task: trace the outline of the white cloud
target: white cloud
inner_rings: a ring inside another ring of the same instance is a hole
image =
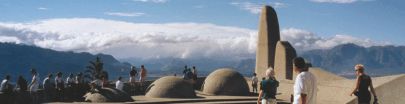
[[[130,17],[136,17],[145,15],[145,13],[130,12],[105,12],[104,14],[113,16],[117,16]]]
[[[21,40],[19,38],[10,36],[0,36],[0,42],[13,43],[20,44],[21,42]]]
[[[261,10],[261,9],[263,6],[264,5],[270,5],[275,8],[281,8],[286,7],[286,4],[279,2],[274,2],[266,4],[260,4],[248,2],[234,2],[230,3],[230,4],[238,7],[244,10],[246,10],[253,14],[260,14]]]
[[[41,10],[48,10],[48,8],[44,7],[39,7],[36,9]]]
[[[134,0],[132,1],[141,2],[146,2],[159,3],[165,3],[169,1],[170,0]]]
[[[357,2],[362,1],[375,1],[373,0],[311,0],[309,1],[320,3],[329,3],[344,4],[348,4]]]
[[[147,58],[166,57],[189,58],[211,58],[234,59],[244,58],[248,57],[253,58],[255,55],[257,39],[257,31],[249,29],[236,27],[224,26],[206,23],[166,23],[162,24],[142,23],[135,23],[102,19],[86,18],[71,18],[65,19],[53,19],[43,20],[25,23],[4,23],[0,22],[0,42],[11,42],[35,45],[40,47],[63,51],[69,51],[99,53],[111,54],[116,57],[121,58],[136,57]],[[343,35],[338,35],[328,38],[324,38],[317,36],[311,32],[301,29],[290,28],[281,30],[281,39],[289,41],[298,50],[320,49],[333,47],[340,44],[352,42],[363,46],[380,45],[368,39],[359,39],[354,37]]]
[[[373,46],[386,45],[390,44],[391,43],[383,42],[379,42],[373,41],[370,39],[364,39],[355,37],[348,35],[346,35],[338,34],[332,37],[328,37],[328,38],[318,36],[313,33],[306,30],[299,29],[293,28],[288,28],[280,31],[282,41],[283,40],[287,40],[299,51],[305,51],[315,49],[324,49],[333,48],[333,47],[341,44],[352,43],[362,46],[367,47]]]

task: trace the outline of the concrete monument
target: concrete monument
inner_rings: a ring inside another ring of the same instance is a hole
[[[272,7],[268,6],[263,6],[261,14],[259,24],[258,40],[256,56],[256,64],[255,71],[258,75],[259,78],[264,77],[263,73],[270,67],[274,68],[275,52],[275,48],[278,40],[279,41],[280,40],[280,36],[278,20],[275,10]]]
[[[278,41],[276,46],[275,59],[274,69],[276,74],[276,79],[287,79],[292,80],[294,75],[293,66],[293,60],[296,56],[296,52],[289,42],[285,41]]]

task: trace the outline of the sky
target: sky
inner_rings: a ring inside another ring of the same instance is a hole
[[[315,49],[328,49],[340,44],[353,43],[366,47],[388,45],[404,45],[405,34],[405,9],[403,0],[0,0],[0,42],[8,42],[32,45],[62,51],[101,53],[110,54],[120,59],[129,58],[160,58],[164,57],[191,58],[213,57],[218,58],[247,58],[255,56],[257,37],[258,20],[262,5],[271,5],[277,12],[280,27],[281,39],[289,42],[300,52]]]

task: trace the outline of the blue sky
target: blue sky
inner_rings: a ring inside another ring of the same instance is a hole
[[[363,39],[371,43],[382,44],[405,45],[405,34],[405,22],[403,18],[405,17],[405,1],[401,0],[2,0],[0,4],[0,21],[5,27],[14,29],[22,24],[24,29],[29,28],[36,32],[40,32],[49,31],[58,33],[62,31],[49,29],[43,27],[39,30],[34,30],[38,28],[31,28],[36,22],[45,22],[55,19],[70,19],[75,18],[100,19],[108,21],[131,23],[138,24],[142,23],[147,24],[163,24],[178,23],[182,24],[195,23],[196,27],[209,27],[204,25],[210,24],[220,27],[232,27],[246,29],[253,32],[257,30],[260,6],[265,4],[273,6],[277,11],[281,29],[285,29],[285,34],[289,33],[302,32],[310,36],[315,35],[315,39],[331,40],[342,35],[347,36],[351,39]],[[56,48],[51,45],[43,43],[33,43],[33,44],[48,48],[64,50],[72,50],[70,49]],[[208,32],[201,32],[207,34],[212,33],[207,29]],[[62,28],[66,25],[56,25]],[[7,40],[12,35],[7,35]],[[16,38],[21,41],[21,36]],[[43,26],[39,23],[35,26]],[[115,53],[107,51],[100,52]],[[80,50],[84,52],[90,50]],[[101,23],[106,21],[97,21]],[[289,40],[288,35],[286,40]],[[194,31],[200,30],[198,28]]]

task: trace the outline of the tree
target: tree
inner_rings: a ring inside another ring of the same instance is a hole
[[[104,78],[108,79],[108,74],[107,72],[103,70],[103,64],[104,64],[99,57],[98,58],[97,56],[95,61],[89,61],[90,65],[86,67],[88,69],[85,72],[88,74],[85,77],[91,80],[100,79],[103,77],[106,77]]]

